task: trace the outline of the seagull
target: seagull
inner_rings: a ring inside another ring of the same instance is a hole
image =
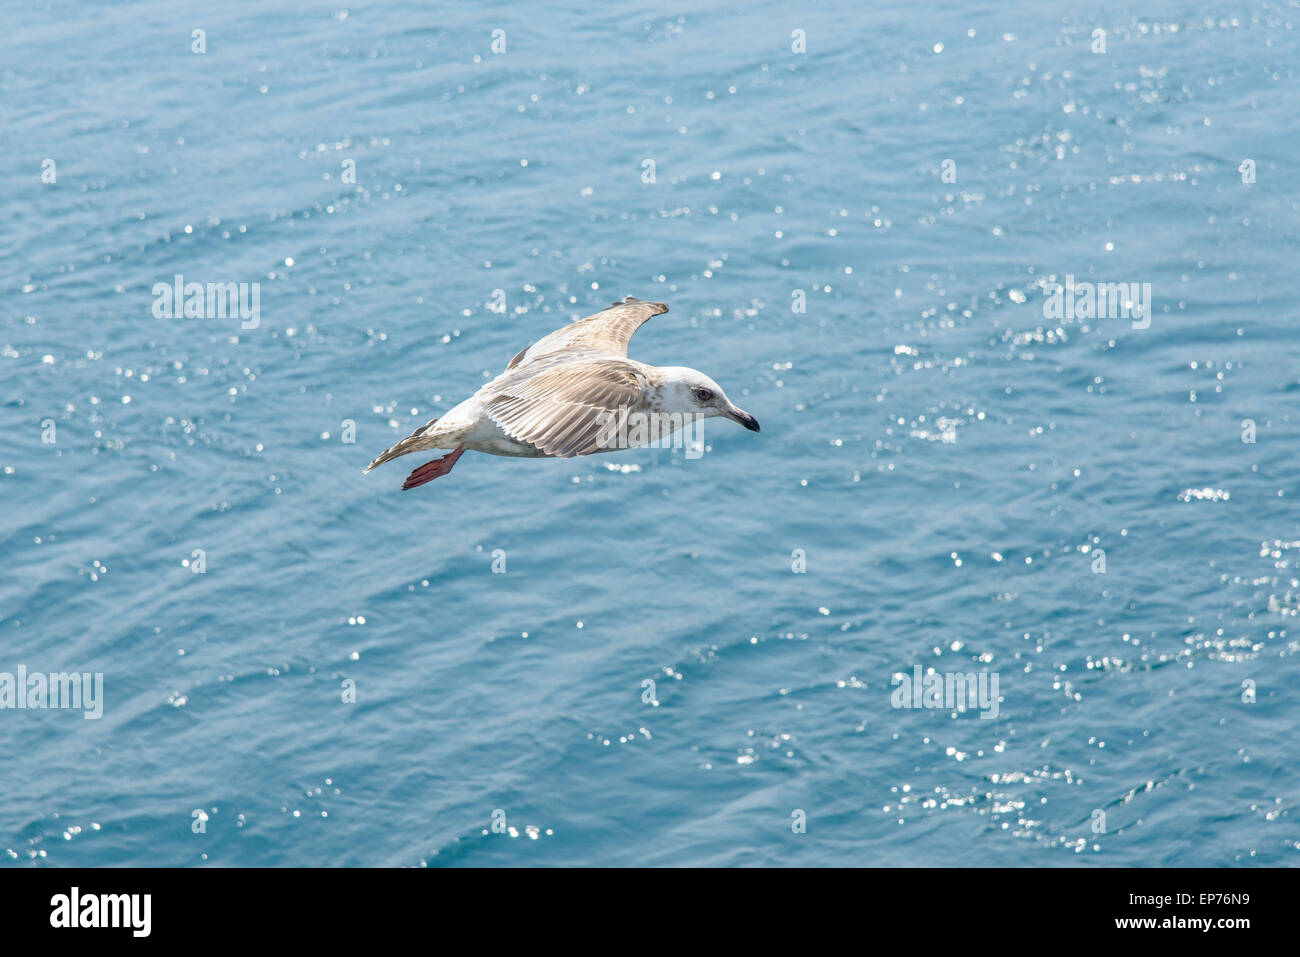
[[[668,312],[668,304],[628,298],[553,332],[519,352],[501,374],[441,417],[435,418],[377,456],[364,472],[398,457],[425,450],[450,449],[451,453],[417,467],[404,481],[403,490],[418,487],[448,473],[466,450],[511,457],[574,457],[646,444],[645,430],[628,442],[627,423],[651,419],[658,439],[690,422],[721,415],[756,433],[761,430],[755,418],[731,402],[716,381],[691,367],[654,367],[626,357],[630,336],[650,318]]]

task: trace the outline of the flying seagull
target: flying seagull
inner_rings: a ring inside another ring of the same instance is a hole
[[[414,469],[401,488],[412,489],[448,473],[466,450],[511,457],[569,457],[610,451],[646,443],[626,440],[628,423],[652,418],[659,439],[687,422],[722,415],[757,433],[758,420],[732,403],[717,383],[699,371],[684,367],[654,367],[626,357],[631,335],[650,317],[669,311],[666,303],[641,301],[630,296],[608,308],[553,332],[516,354],[504,372],[440,418],[433,419],[376,457],[365,471],[408,453],[449,448],[451,453]]]

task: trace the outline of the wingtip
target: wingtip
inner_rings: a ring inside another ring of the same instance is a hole
[[[622,300],[611,303],[611,307],[615,307],[626,304],[643,304],[655,307],[655,314],[661,314],[669,311],[669,307],[667,303],[642,300],[634,296],[628,295]]]

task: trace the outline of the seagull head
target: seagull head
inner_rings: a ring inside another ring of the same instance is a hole
[[[697,370],[685,367],[661,367],[659,371],[664,376],[661,391],[662,411],[671,413],[692,414],[707,417],[721,416],[731,419],[751,431],[760,432],[760,426],[756,419],[730,401],[721,387],[708,376]]]

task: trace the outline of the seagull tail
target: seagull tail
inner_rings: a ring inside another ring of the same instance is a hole
[[[367,473],[379,466],[395,458],[420,450],[436,447],[429,442],[426,436],[427,431],[439,420],[435,418],[418,428],[409,436],[379,454],[367,467],[364,471]]]

